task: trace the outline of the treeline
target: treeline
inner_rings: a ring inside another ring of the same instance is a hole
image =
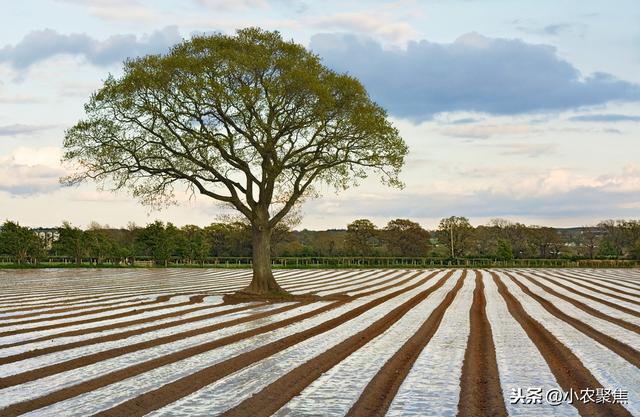
[[[558,229],[550,227],[526,225],[496,218],[486,225],[473,227],[466,217],[454,217],[441,219],[437,230],[428,231],[409,219],[394,219],[381,229],[366,219],[354,220],[344,229],[320,231],[292,231],[281,225],[272,235],[272,255],[283,257],[336,257],[340,256],[383,257],[476,258],[503,260],[520,259],[640,259],[640,220],[605,220],[594,226]],[[49,229],[30,229],[12,221],[5,221],[0,228],[0,255],[16,263],[34,263],[52,257],[64,257],[78,264],[89,261],[96,264],[125,264],[141,258],[148,259],[159,265],[166,265],[170,262],[202,263],[211,258],[251,256],[251,228],[246,223],[238,221],[214,223],[205,227],[190,225],[179,228],[172,224],[156,221],[143,227],[132,225],[118,229],[93,223],[84,230],[66,222],[60,227]]]

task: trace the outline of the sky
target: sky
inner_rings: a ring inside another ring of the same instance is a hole
[[[0,18],[0,220],[11,219],[28,226],[57,226],[65,220],[84,228],[92,221],[117,227],[161,220],[203,226],[218,220],[227,210],[209,198],[179,194],[177,204],[159,211],[144,206],[124,192],[99,191],[94,183],[64,188],[57,180],[69,171],[60,161],[64,132],[83,117],[83,105],[109,74],[120,75],[124,58],[167,51],[170,46],[199,32],[232,33],[249,25],[277,31],[317,53],[327,67],[358,77],[374,100],[384,108],[410,148],[401,177],[406,186],[400,190],[387,188],[372,176],[358,187],[339,192],[321,187],[321,196],[303,204],[301,228],[315,229],[342,228],[355,219],[368,218],[381,227],[394,218],[410,218],[428,228],[436,227],[440,217],[467,216],[475,226],[497,217],[528,224],[564,227],[590,225],[609,218],[640,218],[640,3],[636,0],[599,1],[497,0],[356,1],[252,0],[27,0],[7,3]]]

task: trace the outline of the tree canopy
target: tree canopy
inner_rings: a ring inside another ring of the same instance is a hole
[[[341,190],[353,185],[373,171],[378,172],[383,182],[392,186],[402,186],[398,176],[408,150],[397,129],[388,121],[386,111],[372,101],[361,83],[349,75],[336,73],[323,65],[318,57],[292,41],[285,41],[279,33],[250,28],[237,31],[235,36],[219,34],[194,37],[175,46],[167,54],[146,56],[127,60],[121,77],[109,76],[100,90],[93,94],[85,107],[86,117],[66,132],[64,157],[76,170],[62,182],[73,184],[89,179],[96,180],[104,187],[116,189],[127,188],[144,203],[157,204],[173,200],[176,185],[181,184],[193,191],[231,205],[249,220],[253,232],[254,280],[249,289],[257,292],[280,291],[271,274],[269,258],[269,237],[272,230],[303,197],[314,194],[314,184],[322,183]]]

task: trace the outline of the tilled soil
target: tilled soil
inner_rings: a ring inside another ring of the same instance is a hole
[[[461,366],[459,380],[447,382],[460,388],[448,392],[447,404],[458,404],[446,412],[460,416],[508,416],[510,387],[501,385],[501,372],[520,373],[519,369],[504,369],[496,356],[497,343],[487,311],[496,302],[507,303],[503,310],[539,353],[551,373],[546,383],[570,390],[625,388],[630,394],[627,403],[571,402],[581,416],[628,416],[639,413],[640,351],[632,342],[640,330],[640,273],[636,270],[588,270],[581,279],[581,270],[541,270],[461,271],[453,277],[455,270],[297,270],[275,271],[281,286],[297,295],[280,300],[238,299],[212,303],[204,297],[233,292],[247,285],[251,272],[239,270],[188,270],[74,271],[72,277],[56,272],[37,277],[37,272],[20,271],[13,282],[5,272],[0,277],[0,385],[1,416],[17,416],[31,411],[36,415],[61,415],[67,410],[103,416],[141,416],[159,409],[171,416],[178,401],[192,396],[199,408],[189,410],[190,415],[210,416],[203,388],[222,380],[232,380],[241,374],[252,377],[251,391],[243,392],[223,416],[279,416],[294,397],[304,396],[319,378],[365,346],[400,325],[400,320],[439,290],[438,302],[393,349],[380,353],[380,365],[369,369],[368,380],[360,382],[354,393],[348,416],[384,416],[418,359],[432,350],[425,347],[443,342],[433,336],[442,327],[445,314],[462,312],[448,308],[457,297],[469,297],[470,292],[460,291],[465,280],[474,290],[468,313],[469,332],[465,346],[457,345]],[[179,366],[181,362],[218,349],[235,349],[233,355],[216,363],[204,364],[176,378],[168,377],[111,405],[81,403],[81,396],[116,383],[121,384],[168,365]],[[331,333],[334,328],[359,321],[358,331],[340,339],[315,356],[298,358],[292,365],[273,375],[259,375],[252,366],[303,342],[308,344]],[[537,320],[526,311],[543,311],[579,334],[620,360],[604,382],[591,372],[608,366],[575,352],[546,323]],[[32,391],[14,402],[2,393],[16,393],[24,386],[37,390],[39,380],[83,371],[96,364],[98,371],[80,382],[40,393]],[[197,344],[176,344],[176,350],[126,363],[127,354],[143,355],[148,349],[199,337]],[[235,344],[277,331],[283,335],[239,350]],[[585,317],[593,317],[616,325],[617,333],[589,322]],[[100,363],[117,358],[126,367],[110,369]],[[420,403],[423,409],[409,408],[420,415],[435,415],[428,404]],[[533,405],[522,405],[526,415],[545,415]],[[35,365],[20,371],[20,364],[53,355]],[[360,321],[375,307],[376,317],[370,324]],[[315,321],[293,332],[286,329],[311,319]],[[118,340],[118,347],[102,346]],[[607,381],[616,381],[621,386],[611,387]],[[189,301],[171,301],[179,295]],[[539,310],[526,310],[534,303]],[[323,414],[322,404],[318,404],[318,414]],[[491,292],[484,288],[491,280]],[[554,302],[556,297],[567,303]]]

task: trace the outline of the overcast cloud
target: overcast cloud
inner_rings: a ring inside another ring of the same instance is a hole
[[[475,33],[470,33],[449,44],[434,43],[425,40],[410,42],[406,49],[385,49],[375,40],[347,34],[318,34],[312,37],[310,48],[323,58],[326,64],[341,72],[348,72],[362,81],[374,99],[395,115],[418,121],[428,120],[438,113],[452,111],[472,111],[504,115],[565,110],[603,104],[614,101],[640,101],[640,86],[600,72],[585,76],[568,62],[558,57],[554,48],[547,45],[537,45],[510,39],[491,39]]]
[[[148,54],[166,52],[169,47],[182,40],[176,26],[169,26],[147,35],[138,36],[130,34],[113,35],[104,40],[99,40],[82,33],[62,34],[50,29],[30,31],[21,41],[14,45],[7,45],[0,49],[0,63],[7,63],[17,70],[23,70],[38,62],[57,55],[73,55],[82,57],[92,64],[102,66],[121,62],[126,58]]]

